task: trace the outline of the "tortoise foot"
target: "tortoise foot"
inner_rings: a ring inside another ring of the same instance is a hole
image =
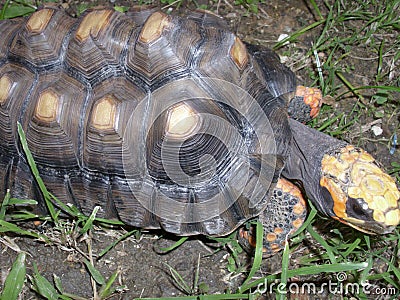
[[[264,234],[263,245],[263,257],[271,256],[283,249],[288,239],[303,223],[306,217],[307,212],[306,203],[299,188],[285,179],[280,178],[274,190],[269,203],[264,211],[259,217],[260,221],[263,225]],[[256,244],[255,236],[256,232],[255,226],[253,224],[249,229],[241,228],[239,232],[239,242],[246,251],[253,252]]]
[[[305,123],[309,121],[317,116],[320,110],[322,103],[322,94],[320,90],[316,88],[311,88],[303,86],[297,86],[295,96],[289,103],[288,112],[290,117],[300,122]]]

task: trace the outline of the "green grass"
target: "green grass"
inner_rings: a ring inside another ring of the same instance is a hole
[[[362,145],[373,138],[366,135],[361,125],[380,120],[387,127],[385,137],[374,138],[376,143],[386,146],[388,155],[392,157],[389,172],[400,181],[399,148],[395,148],[394,155],[389,154],[395,134],[399,135],[400,95],[399,63],[400,55],[400,1],[327,1],[323,3],[310,0],[308,4],[316,19],[275,45],[274,49],[284,56],[299,58],[298,51],[303,59],[289,62],[294,65],[305,65],[298,72],[306,73],[309,83],[319,86],[325,95],[334,99],[323,106],[320,116],[310,124],[328,134]],[[328,221],[317,217],[313,208],[306,223],[285,249],[282,256],[282,271],[266,276],[260,273],[260,267],[264,262],[261,258],[261,248],[257,247],[256,254],[250,267],[240,262],[241,250],[234,236],[213,239],[229,252],[226,268],[231,272],[246,274],[245,280],[237,290],[222,291],[217,295],[209,295],[207,285],[199,280],[199,268],[196,269],[195,280],[190,283],[172,267],[168,265],[171,278],[184,296],[172,299],[252,299],[265,288],[271,287],[277,298],[284,299],[289,286],[296,279],[298,284],[328,280],[337,283],[361,284],[366,282],[381,287],[394,287],[393,300],[400,296],[400,272],[397,254],[400,250],[400,234],[398,229],[393,233],[382,237],[368,236],[334,222],[335,229],[327,231],[317,225]],[[67,245],[91,234],[94,225],[109,228],[119,227],[121,223],[97,218],[95,209],[90,216],[85,216],[77,209],[60,203],[55,196],[48,192],[41,180],[33,161],[28,155],[32,170],[46,200],[49,216],[38,216],[22,210],[17,212],[11,209],[16,205],[20,207],[35,205],[35,201],[10,198],[8,194],[0,206],[0,238],[10,235],[21,237],[29,236],[51,245]],[[35,260],[21,251],[16,258],[1,290],[1,299],[16,299],[24,288],[30,288],[47,299],[83,299],[78,295],[71,295],[64,291],[62,279],[55,276],[51,280],[41,275],[35,266],[33,273],[26,275],[27,261]],[[125,286],[117,284],[118,270],[107,278],[96,268],[96,262],[92,254],[92,246],[89,241],[85,246],[87,255],[82,255],[82,260],[92,281],[93,297],[104,299],[125,290]],[[0,13],[0,19],[23,16],[36,10],[36,1],[5,1]],[[56,236],[21,226],[24,222],[37,219],[52,223]],[[243,6],[247,14],[257,14],[262,1],[236,1],[238,11]],[[100,258],[123,240],[138,232],[130,231],[123,234],[100,253]],[[314,37],[312,45],[306,50],[299,49],[298,44],[307,33]],[[304,240],[314,246],[309,253],[299,254],[298,249]],[[178,7],[189,1],[166,1],[161,1],[163,5]],[[60,217],[59,211],[54,204],[63,208],[69,218]],[[186,240],[180,240],[177,244],[161,251],[172,251]],[[77,16],[89,6],[84,3],[78,6]],[[367,299],[369,295],[362,292],[357,295],[344,295]],[[205,8],[214,9],[219,1],[213,1]],[[257,236],[262,235],[258,225]],[[201,6],[193,1],[192,6]],[[117,7],[124,12],[126,7]]]

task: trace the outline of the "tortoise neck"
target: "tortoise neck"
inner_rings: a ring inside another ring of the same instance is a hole
[[[289,156],[282,172],[282,175],[288,179],[300,181],[306,193],[318,210],[325,213],[327,215],[332,215],[327,211],[331,211],[330,209],[321,204],[320,199],[326,198],[326,195],[320,185],[321,174],[321,162],[324,156],[347,145],[346,143],[308,127],[301,123],[290,118],[289,122],[292,134]]]

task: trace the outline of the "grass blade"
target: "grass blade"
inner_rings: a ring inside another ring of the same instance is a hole
[[[55,210],[53,203],[51,201],[51,196],[39,174],[36,164],[30,151],[27,144],[26,137],[21,124],[17,121],[18,132],[21,144],[28,161],[28,163],[31,169],[35,179],[38,184],[41,191],[45,200],[46,204],[53,221],[58,224],[58,215]]]
[[[26,259],[26,255],[24,252],[20,252],[17,257],[13,264],[12,268],[6,279],[3,291],[1,295],[0,299],[8,300],[12,300],[17,299],[21,291],[24,284],[26,272],[26,268],[25,263]]]
[[[56,300],[58,299],[60,295],[58,294],[56,290],[53,286],[45,277],[40,274],[37,268],[36,264],[34,264],[34,267],[35,271],[33,276],[32,281],[34,288],[39,294],[47,299],[52,300]]]
[[[106,283],[104,278],[98,270],[93,266],[91,262],[85,259],[84,262],[88,270],[92,277],[99,285],[103,285]]]
[[[160,248],[159,250],[162,252],[167,253],[177,248],[185,242],[189,237],[183,237],[181,238],[175,243],[171,246],[166,248]]]
[[[130,236],[138,231],[139,230],[135,229],[129,232],[128,232],[119,238],[108,246],[102,251],[99,253],[98,258],[99,259],[103,256],[119,243],[123,240]]]
[[[172,277],[173,277],[174,281],[179,289],[183,292],[188,295],[190,295],[192,294],[192,290],[190,287],[183,278],[174,268],[169,265],[165,263],[166,266],[168,267]]]
[[[328,244],[325,239],[320,236],[312,227],[310,224],[307,228],[308,231],[314,239],[316,239],[326,250],[329,258],[332,264],[335,264],[336,262],[336,258],[333,252],[333,250]]]
[[[106,299],[106,298],[114,293],[115,289],[111,289],[112,284],[114,283],[118,276],[120,272],[119,271],[115,271],[117,272],[114,272],[105,285],[103,285],[99,292],[100,294],[100,298],[102,299]]]
[[[93,227],[93,223],[95,219],[97,213],[100,208],[100,206],[96,206],[93,210],[89,217],[86,221],[83,228],[80,231],[81,234],[83,234],[85,233]]]
[[[7,192],[3,200],[3,201],[0,206],[0,220],[4,220],[5,218],[6,209],[9,204],[10,200],[10,193],[8,189]]]
[[[290,42],[294,40],[299,36],[312,29],[326,22],[326,20],[324,19],[322,19],[307,26],[295,32],[286,38],[280,41],[273,46],[273,50],[276,50],[283,46],[286,42]]]
[[[31,199],[24,199],[14,198],[10,198],[8,204],[9,205],[25,205],[27,206],[36,205],[39,203],[35,200]]]
[[[46,241],[48,243],[50,243],[49,239],[46,236],[38,234],[33,232],[27,231],[22,229],[16,225],[6,221],[2,220],[0,220],[0,232],[12,232],[17,234],[29,236]]]
[[[256,229],[256,245],[253,264],[251,269],[247,278],[240,288],[239,287],[239,292],[243,292],[243,290],[247,290],[249,285],[250,280],[252,279],[255,274],[259,269],[261,265],[262,259],[263,238],[263,228],[262,224],[258,221],[257,220]]]
[[[62,283],[60,277],[55,274],[53,274],[53,277],[56,289],[62,294],[63,294],[63,290]]]

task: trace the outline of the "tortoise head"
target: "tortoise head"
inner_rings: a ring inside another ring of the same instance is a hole
[[[325,154],[321,162],[321,167],[322,175],[319,181],[321,191],[321,199],[317,199],[316,204],[330,216],[342,222],[363,232],[369,233],[382,234],[390,232],[400,223],[400,193],[396,186],[395,181],[381,169],[379,165],[372,156],[365,151],[352,145],[348,145],[330,154]]]
[[[379,164],[372,156],[362,149],[352,146],[304,125],[294,120],[289,119],[292,136],[291,151],[281,175],[287,178],[301,181],[307,195],[318,210],[326,215],[338,220],[363,232],[379,234],[391,232],[400,222],[400,193],[394,180],[384,172]]]

